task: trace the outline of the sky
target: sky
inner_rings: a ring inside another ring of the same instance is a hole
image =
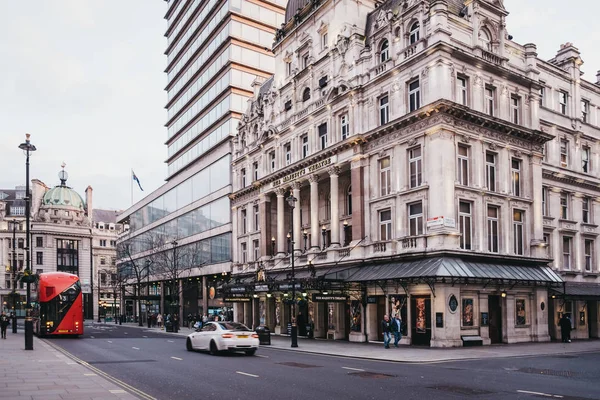
[[[131,205],[131,169],[135,171],[144,191],[134,186],[134,201],[140,200],[164,183],[166,176],[166,111],[165,36],[166,22],[163,18],[168,4],[162,0],[0,0],[0,102],[0,188],[10,189],[25,183],[25,157],[17,148],[28,132],[38,149],[31,157],[30,176],[52,186],[59,184],[58,174],[64,161],[69,177],[67,184],[83,195],[88,184],[94,189],[93,208],[126,209]],[[582,0],[571,10],[567,9],[565,0],[503,0],[510,14],[507,19],[507,29],[517,43],[536,43],[540,59],[551,59],[562,43],[571,42],[582,52],[584,79],[595,82],[596,71],[600,69],[600,24],[595,20],[600,13],[600,0]]]

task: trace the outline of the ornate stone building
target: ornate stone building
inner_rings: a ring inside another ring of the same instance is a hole
[[[273,49],[277,63],[274,77],[255,80],[255,94],[233,140],[233,283],[226,288],[235,306],[235,318],[251,325],[266,324],[278,332],[285,331],[295,300],[299,325],[312,320],[316,337],[361,341],[381,340],[380,322],[384,314],[400,314],[405,325],[403,343],[461,347],[466,340],[484,344],[547,341],[560,335],[557,326],[561,313],[570,313],[577,338],[600,337],[598,306],[600,300],[598,250],[598,155],[600,85],[581,79],[581,56],[572,44],[563,45],[553,60],[538,59],[535,44],[516,44],[504,23],[508,12],[500,0],[453,0],[324,1],[290,0],[284,25],[277,31]],[[291,288],[295,286],[298,298],[291,300]]]

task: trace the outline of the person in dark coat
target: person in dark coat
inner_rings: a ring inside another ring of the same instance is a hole
[[[391,340],[391,322],[388,315],[386,314],[381,322],[381,326],[383,334],[384,340],[384,348],[389,349],[389,344]]]
[[[302,312],[300,311],[297,316],[298,334],[300,336],[305,336],[307,335],[306,328],[306,321]]]
[[[7,328],[10,322],[8,317],[5,312],[2,312],[1,316],[0,314],[0,328],[1,338],[6,339],[6,336]]]
[[[561,329],[561,335],[563,344],[564,343],[571,343],[571,338],[570,338],[572,326],[571,327],[571,322],[569,317],[567,313],[563,314],[559,322],[559,325]]]

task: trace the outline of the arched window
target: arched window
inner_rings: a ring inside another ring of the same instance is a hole
[[[351,215],[352,213],[352,187],[353,186],[349,185],[347,190],[346,197],[346,215]]]
[[[484,28],[480,30],[479,37],[479,44],[484,50],[491,51],[491,36],[489,32],[486,28]]]
[[[380,61],[381,63],[386,62],[389,58],[389,43],[387,39],[385,40],[383,40],[380,46]]]
[[[311,88],[305,88],[302,95],[302,101],[306,101],[310,99],[311,98],[310,89]]]
[[[420,38],[419,28],[420,28],[419,22],[414,22],[411,26],[409,32],[409,43],[412,44],[416,43]]]

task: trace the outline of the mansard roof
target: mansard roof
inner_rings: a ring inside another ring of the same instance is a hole
[[[311,2],[311,0],[289,0],[286,9],[285,17],[285,21],[286,23],[290,21],[298,11],[299,9],[303,9],[305,6]]]

